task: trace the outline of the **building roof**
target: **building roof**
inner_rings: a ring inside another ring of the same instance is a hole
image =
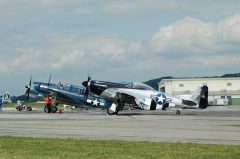
[[[226,77],[222,78],[179,78],[167,79],[163,79],[159,82],[166,81],[197,81],[202,80],[200,81],[206,80],[204,81],[209,80],[207,81],[214,80],[240,80],[240,77],[231,77],[227,78]]]

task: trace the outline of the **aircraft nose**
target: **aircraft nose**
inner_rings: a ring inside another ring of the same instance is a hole
[[[85,87],[87,87],[88,83],[88,81],[84,81],[83,83],[82,81],[82,85]]]

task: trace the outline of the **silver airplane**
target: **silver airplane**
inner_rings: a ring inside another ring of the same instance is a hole
[[[180,110],[186,108],[196,108],[203,109],[207,108],[208,104],[208,87],[205,85],[201,85],[190,95],[174,96],[166,94],[166,93],[154,90],[153,88],[143,83],[137,82],[133,82],[126,84],[116,83],[104,81],[94,80],[89,79],[89,80],[82,83],[86,88],[87,92],[91,92],[96,95],[112,102],[111,106],[107,110],[108,115],[118,114],[119,111],[122,111],[126,104],[138,109],[149,110],[155,110],[159,109],[166,110],[170,103],[173,103],[177,109],[175,114],[180,114]]]

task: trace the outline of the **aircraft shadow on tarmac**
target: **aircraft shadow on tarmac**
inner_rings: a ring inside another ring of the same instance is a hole
[[[164,112],[150,112],[152,113],[146,112],[122,112],[124,113],[119,113],[118,116],[139,116],[137,115],[142,116],[140,115],[147,116],[157,116],[155,115],[164,116],[179,116],[183,115],[186,116],[190,116],[199,115],[196,113],[183,113],[179,115],[178,115],[174,112],[166,112],[168,113]]]

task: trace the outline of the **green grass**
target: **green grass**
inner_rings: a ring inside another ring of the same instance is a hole
[[[240,98],[233,98],[232,101],[232,105],[240,105]]]
[[[44,158],[51,159],[82,159],[108,159],[112,158],[121,159],[146,159],[153,158],[162,159],[160,158],[167,159],[177,158],[180,159],[215,159],[213,158],[220,159],[236,159],[240,157],[240,145],[235,146],[231,145],[211,145],[183,143],[166,143],[144,142],[113,141],[106,141],[84,140],[62,139],[30,138],[2,136],[0,139],[0,159],[10,159],[14,158],[19,159],[40,159]]]

